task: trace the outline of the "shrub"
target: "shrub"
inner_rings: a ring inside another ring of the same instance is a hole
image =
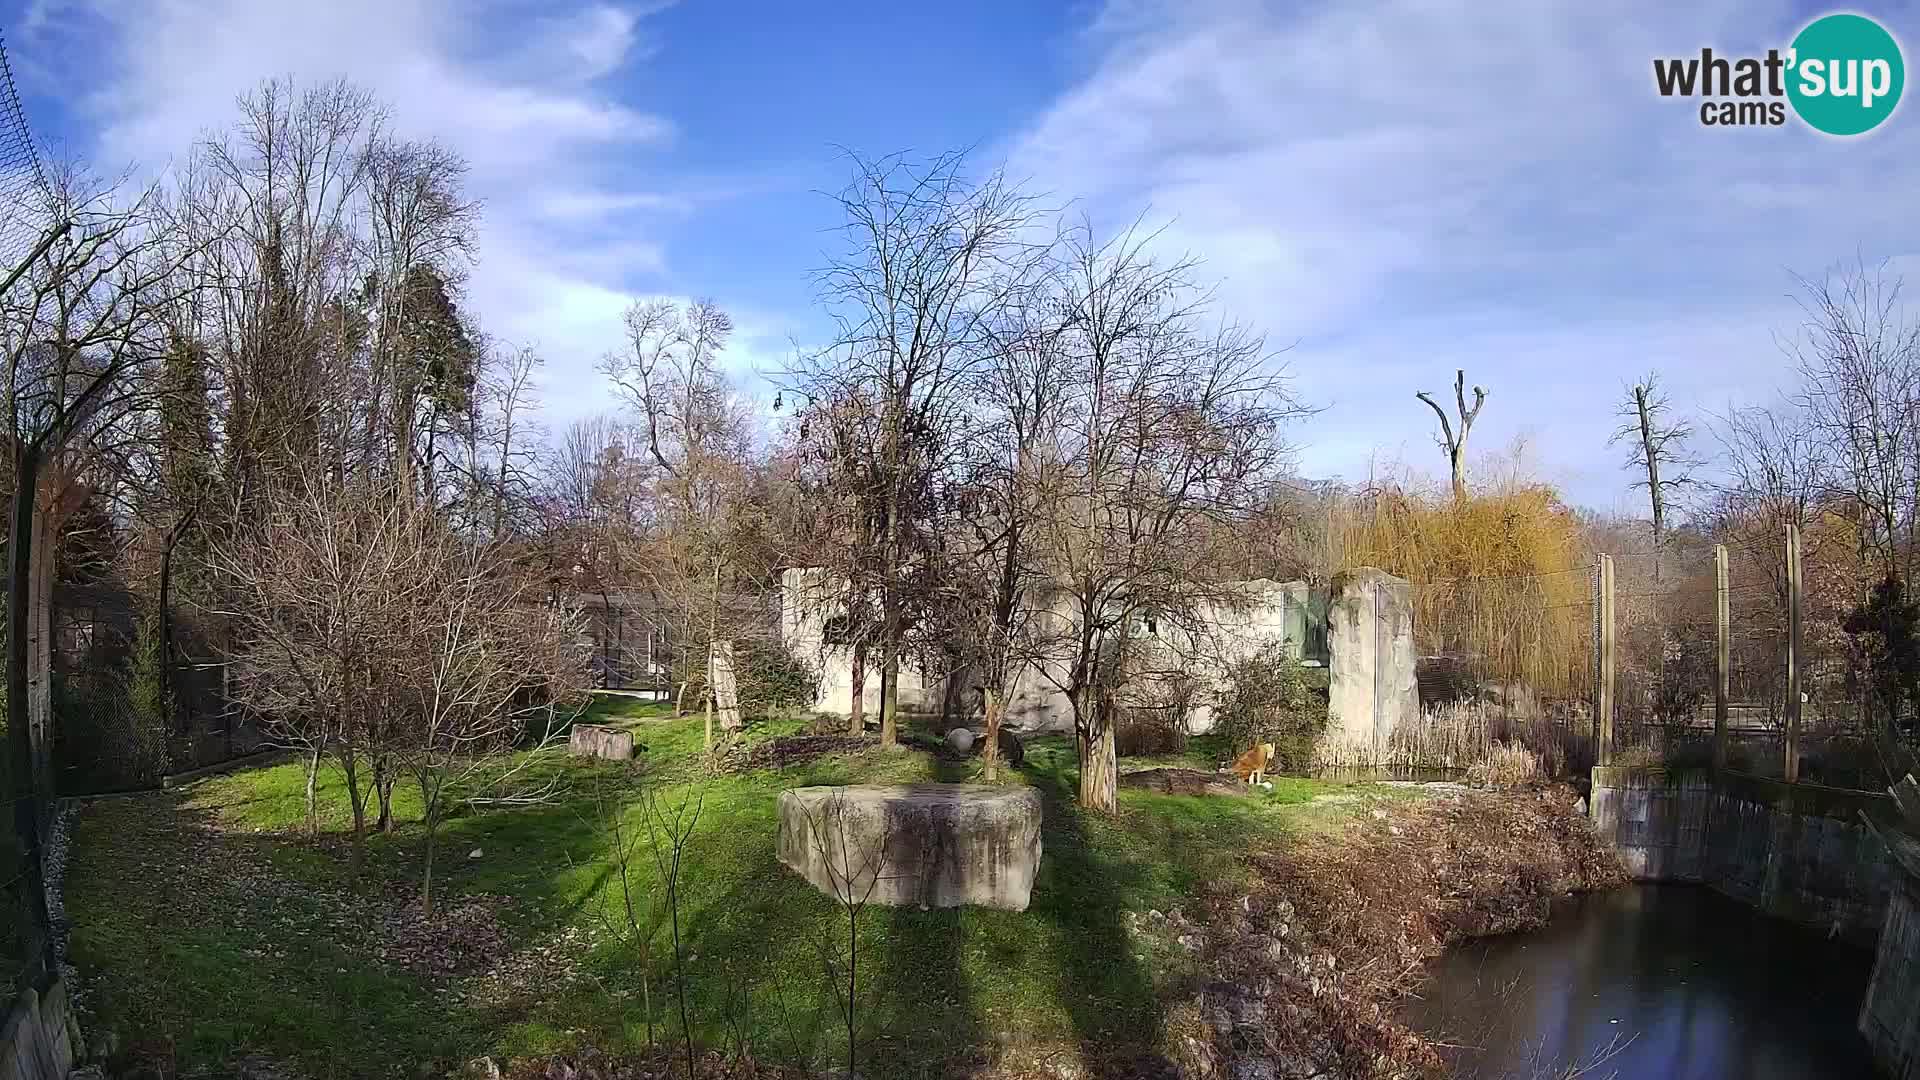
[[[809,707],[816,697],[818,676],[807,662],[781,642],[759,639],[750,639],[736,643],[736,669],[739,674],[739,691],[743,713],[762,714],[772,710]]]
[[[1327,709],[1308,682],[1304,667],[1282,647],[1275,645],[1228,666],[1227,687],[1216,708],[1218,731],[1227,738],[1230,750],[1237,755],[1255,744],[1269,742],[1275,745],[1275,771],[1302,771],[1311,765],[1327,720]]]
[[[1496,743],[1486,757],[1468,770],[1467,777],[1469,783],[1479,786],[1500,789],[1513,789],[1531,786],[1544,779],[1539,757],[1520,743]]]
[[[1609,765],[1614,767],[1633,768],[1650,768],[1663,767],[1666,763],[1664,755],[1655,748],[1643,744],[1616,749],[1610,756]]]
[[[818,676],[807,662],[782,643],[757,638],[735,640],[734,655],[737,689],[743,716],[762,715],[773,710],[810,707],[816,696]],[[706,657],[704,652],[681,657],[673,667],[671,676],[676,688],[685,683],[684,701],[688,709],[697,711],[707,694]],[[878,674],[875,670],[870,676],[877,684]]]
[[[1121,709],[1115,733],[1117,752],[1124,756],[1178,754],[1186,749],[1189,734],[1188,723],[1197,689],[1193,678],[1183,674],[1174,674],[1143,681],[1134,702]]]

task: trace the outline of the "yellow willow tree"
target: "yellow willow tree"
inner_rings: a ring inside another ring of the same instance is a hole
[[[1470,660],[1481,678],[1522,683],[1539,693],[1561,696],[1582,695],[1591,684],[1590,647],[1593,632],[1590,587],[1592,555],[1582,537],[1580,521],[1551,486],[1528,480],[1516,470],[1486,491],[1460,499],[1411,481],[1389,482],[1338,501],[1330,515],[1331,546],[1339,567],[1374,565],[1412,581],[1419,649],[1426,653],[1446,653]]]

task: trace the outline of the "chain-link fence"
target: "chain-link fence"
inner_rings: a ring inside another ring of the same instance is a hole
[[[1799,571],[1790,573],[1787,532],[1767,529],[1717,542],[1692,536],[1604,556],[1593,566],[1541,574],[1418,583],[1411,589],[1421,716],[1394,732],[1390,765],[1469,769],[1502,744],[1527,746],[1549,774],[1577,776],[1598,762],[1710,767],[1724,699],[1724,767],[1757,775],[1874,790],[1885,784],[1860,657],[1845,624],[1861,598],[1852,552],[1826,549],[1833,537],[1797,537]],[[1798,735],[1790,767],[1788,744],[1798,699]],[[1800,610],[1798,637],[1790,614],[1797,593]],[[1724,640],[1726,686],[1719,686]]]
[[[1583,567],[1542,574],[1434,581],[1410,587],[1420,715],[1416,723],[1397,728],[1390,742],[1392,764],[1414,768],[1466,769],[1483,762],[1498,745],[1525,745],[1538,756],[1542,770],[1557,776],[1589,768],[1594,756],[1591,727],[1592,662],[1596,600],[1589,569]]]
[[[244,756],[261,749],[266,741],[256,722],[229,701],[218,621],[177,606],[163,625],[172,647],[161,647],[162,622],[152,605],[114,581],[83,586],[67,583],[56,587],[51,622],[52,693],[56,787],[62,797],[154,788],[164,776]]]

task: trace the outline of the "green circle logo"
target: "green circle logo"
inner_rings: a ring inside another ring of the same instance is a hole
[[[1898,104],[1904,85],[1904,66],[1899,46],[1891,34],[1873,20],[1853,13],[1824,15],[1801,30],[1792,43],[1788,61],[1790,68],[1787,91],[1794,110],[1810,126],[1829,135],[1850,136],[1870,131],[1890,116]]]

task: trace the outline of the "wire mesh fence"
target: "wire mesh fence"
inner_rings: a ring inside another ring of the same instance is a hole
[[[1521,743],[1534,751],[1546,772],[1560,774],[1589,767],[1594,756],[1591,728],[1596,599],[1591,572],[1586,567],[1545,574],[1420,583],[1411,588],[1417,687],[1421,709],[1417,722],[1397,728],[1390,742],[1393,763],[1418,768],[1466,769],[1484,761],[1496,745]]]
[[[53,197],[44,165],[26,115],[7,56],[4,38],[0,36],[0,269],[0,273],[9,274],[26,259],[52,224]]]
[[[1549,774],[1577,776],[1597,762],[1707,768],[1715,763],[1716,729],[1724,702],[1724,767],[1757,775],[1874,790],[1885,783],[1855,649],[1844,627],[1860,586],[1801,538],[1799,586],[1789,571],[1788,539],[1770,532],[1724,542],[1689,537],[1602,557],[1600,565],[1542,574],[1417,584],[1412,587],[1420,717],[1394,733],[1391,765],[1469,769],[1502,743],[1525,745]],[[1799,635],[1793,633],[1792,601],[1800,602]],[[1797,739],[1788,751],[1798,702]],[[1720,686],[1724,643],[1725,686]]]

